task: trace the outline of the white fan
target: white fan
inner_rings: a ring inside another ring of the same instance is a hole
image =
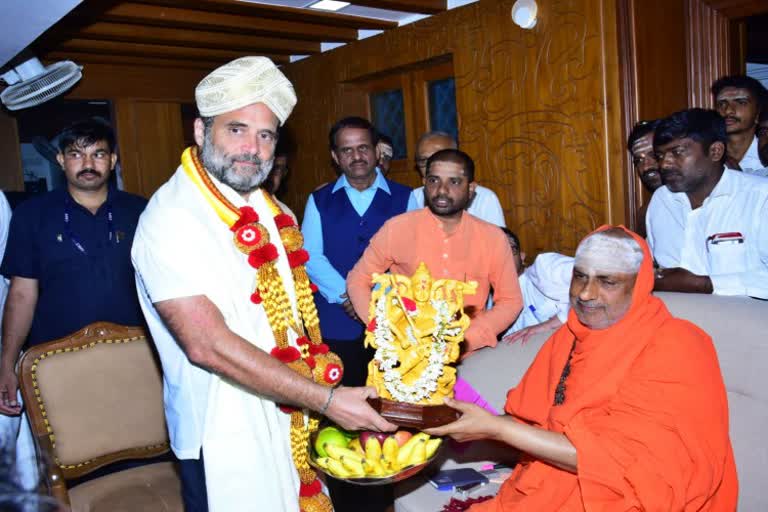
[[[4,74],[0,76],[9,86],[0,93],[0,100],[10,110],[17,110],[38,105],[61,94],[70,88],[82,78],[82,67],[71,61],[60,61],[46,67],[37,59],[33,57]]]

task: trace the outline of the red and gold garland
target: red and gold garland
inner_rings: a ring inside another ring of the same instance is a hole
[[[293,277],[297,306],[301,321],[296,321],[281,277],[275,264],[279,254],[266,228],[260,223],[258,214],[249,205],[238,208],[225,198],[212,182],[199,160],[196,146],[186,149],[182,156],[182,167],[217,213],[234,234],[234,245],[247,256],[249,264],[258,272],[256,288],[250,297],[251,302],[264,306],[276,343],[270,354],[302,376],[325,386],[334,386],[340,382],[343,372],[342,360],[322,342],[317,312],[312,294],[318,289],[309,280],[304,264],[308,261],[309,255],[303,247],[303,236],[292,217],[284,213],[271,196],[261,191],[274,217]],[[300,477],[299,505],[302,512],[332,512],[333,508],[329,498],[324,494],[316,473],[308,464],[308,442],[311,433],[318,429],[319,417],[310,412],[305,423],[305,412],[281,404],[280,409],[291,416],[290,439],[293,461]],[[287,333],[289,328],[299,335],[296,346],[289,345]]]

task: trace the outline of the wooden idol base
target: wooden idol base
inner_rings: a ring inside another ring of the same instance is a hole
[[[402,427],[416,429],[420,431],[428,428],[432,428],[444,425],[457,420],[460,416],[459,412],[445,405],[422,405],[396,402],[385,399],[377,398],[372,398],[367,401],[380,415],[392,423]]]

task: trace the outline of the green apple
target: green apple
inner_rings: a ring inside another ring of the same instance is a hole
[[[314,447],[320,457],[327,457],[328,455],[324,448],[325,444],[331,444],[346,448],[348,445],[349,439],[344,434],[342,430],[334,426],[330,426],[322,429],[317,434]]]

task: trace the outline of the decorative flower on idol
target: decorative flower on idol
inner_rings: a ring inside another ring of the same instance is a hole
[[[403,305],[406,311],[410,316],[414,316],[417,312],[417,306],[415,301],[407,297],[402,298]]]

